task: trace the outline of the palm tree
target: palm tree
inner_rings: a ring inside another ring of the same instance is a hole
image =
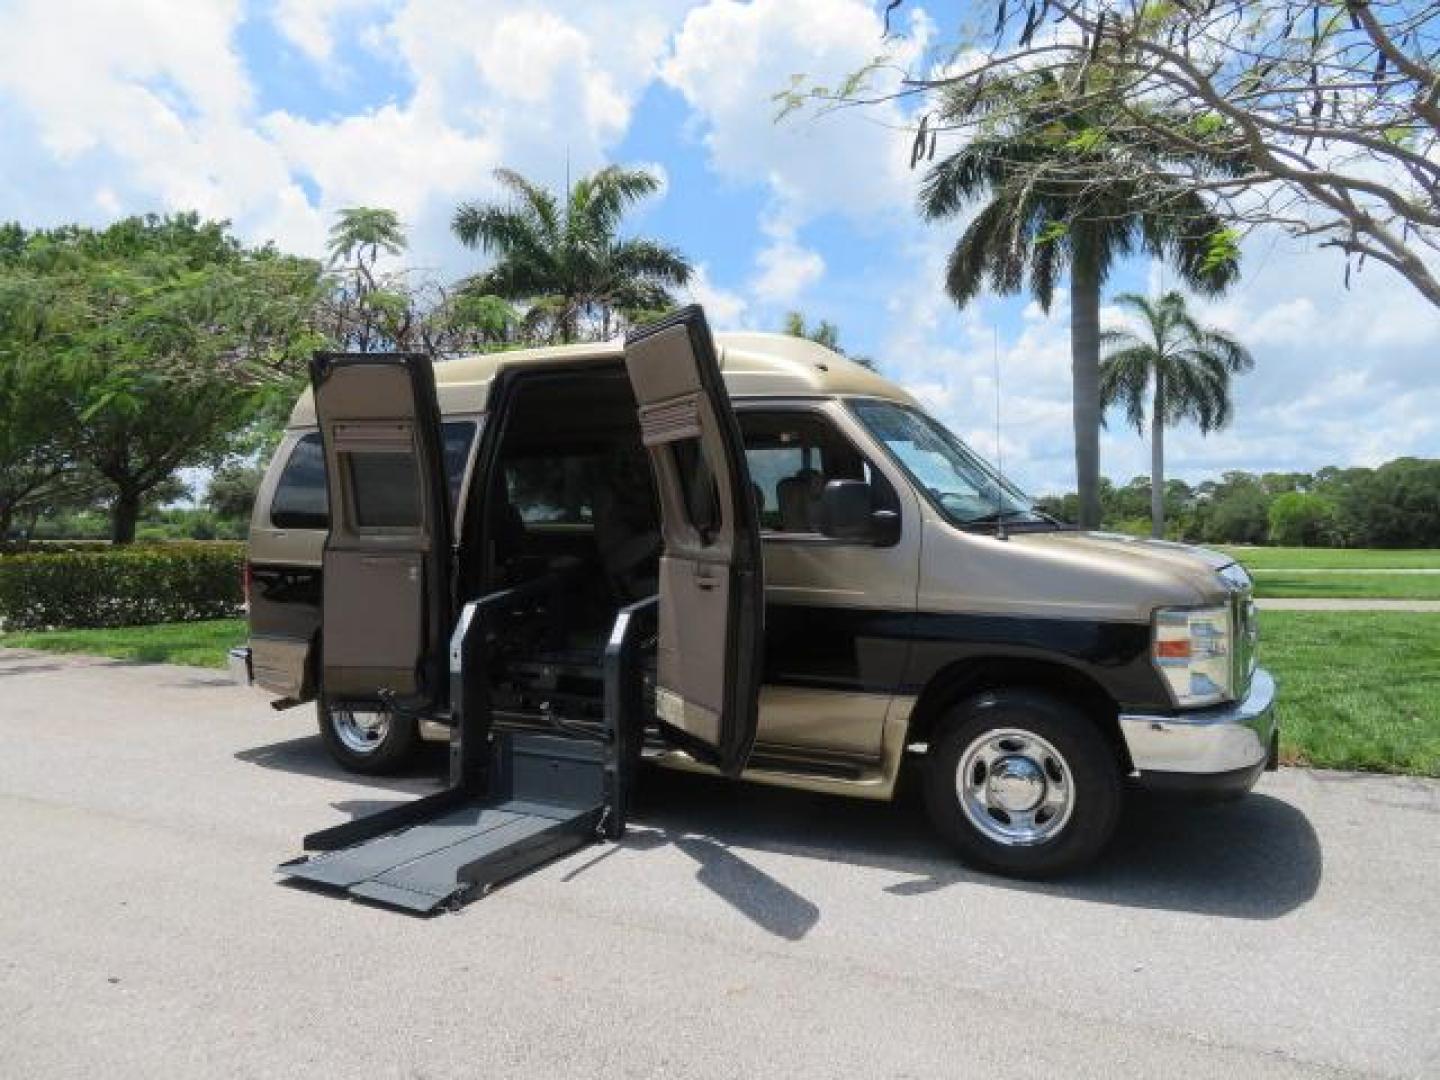
[[[840,345],[838,327],[828,320],[823,320],[811,327],[804,314],[799,311],[793,310],[786,313],[782,329],[786,335],[803,338],[819,344],[860,365],[873,370],[875,366],[874,360],[869,356],[851,353]]]
[[[1173,263],[1186,285],[1203,292],[1217,293],[1238,277],[1238,256],[1230,235],[1199,193],[1167,179],[1166,163],[1176,159],[1146,128],[1166,119],[1152,114],[1137,122],[1144,106],[1132,104],[1124,115],[1097,105],[1088,91],[1104,74],[1095,63],[1077,71],[1024,74],[975,87],[954,87],[942,98],[941,123],[974,129],[973,139],[930,169],[921,188],[920,211],[928,221],[948,218],[986,199],[955,244],[947,265],[946,291],[962,307],[988,285],[999,294],[1017,293],[1025,284],[1047,312],[1063,270],[1069,272],[1074,437],[1081,526],[1095,528],[1100,520],[1099,479],[1099,311],[1101,290],[1117,259],[1139,252]],[[1197,134],[1191,163],[1217,176],[1237,175],[1244,162],[1204,150],[1203,136]]]
[[[336,222],[330,227],[327,245],[331,266],[354,259],[357,271],[363,280],[363,288],[370,291],[375,288],[373,269],[380,252],[398,256],[409,244],[397,212],[388,209],[361,206],[338,210]]]
[[[462,243],[496,255],[494,266],[469,280],[468,290],[526,303],[530,330],[553,341],[572,342],[584,336],[606,338],[629,322],[673,307],[671,289],[688,283],[692,267],[681,253],[655,240],[617,236],[626,209],[659,189],[659,179],[647,170],[610,166],[580,178],[571,186],[563,205],[555,194],[509,169],[498,170],[494,176],[514,196],[510,203],[467,203],[456,209],[451,228]]]
[[[1230,377],[1252,370],[1254,362],[1250,352],[1234,338],[1219,330],[1199,325],[1188,312],[1183,294],[1171,290],[1154,302],[1136,293],[1120,294],[1115,302],[1138,315],[1146,330],[1143,337],[1127,329],[1106,328],[1100,336],[1106,352],[1100,368],[1100,388],[1103,409],[1122,404],[1128,420],[1143,434],[1148,400],[1151,431],[1151,499],[1152,537],[1164,536],[1164,429],[1191,417],[1205,434],[1223,428],[1231,419]]]

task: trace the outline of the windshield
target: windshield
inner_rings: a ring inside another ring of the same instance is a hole
[[[928,492],[935,505],[955,524],[960,526],[1046,520],[1019,490],[999,480],[995,471],[942,425],[916,409],[881,400],[851,400],[849,406],[873,437],[883,444],[916,484]]]

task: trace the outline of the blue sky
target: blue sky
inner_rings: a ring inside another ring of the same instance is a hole
[[[650,163],[666,175],[666,192],[637,213],[628,226],[680,246],[700,268],[693,290],[719,326],[776,327],[788,307],[837,322],[845,345],[872,356],[984,453],[994,453],[992,350],[999,337],[1006,469],[1034,491],[1058,490],[1071,484],[1067,318],[1063,293],[1048,316],[1024,298],[986,298],[958,313],[939,288],[944,257],[960,226],[928,227],[916,220],[903,105],[775,123],[772,96],[795,72],[833,81],[882,50],[876,6],[857,0],[589,0],[0,0],[0,216],[35,225],[77,220],[99,224],[123,213],[194,208],[230,220],[245,238],[317,254],[336,208],[359,204],[393,206],[412,229],[411,262],[453,276],[482,264],[448,235],[447,220],[459,200],[494,196],[493,169],[507,165],[548,183],[607,162]],[[1327,464],[1373,464],[1401,454],[1440,455],[1440,318],[1384,268],[1370,267],[1346,291],[1337,259],[1282,237],[1259,234],[1245,242],[1245,279],[1228,297],[1202,305],[1203,316],[1238,333],[1255,351],[1259,369],[1239,384],[1236,424],[1208,440],[1185,428],[1169,439],[1171,473],[1194,480],[1227,469],[1312,469]],[[918,68],[964,17],[962,4],[906,3],[895,60]],[[1103,441],[1104,471],[1122,480],[1148,469],[1147,445],[1115,417]],[[1106,293],[1163,285],[1160,270],[1139,260],[1118,270]]]

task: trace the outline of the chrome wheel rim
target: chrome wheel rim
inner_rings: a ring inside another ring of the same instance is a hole
[[[388,734],[390,718],[388,713],[376,711],[358,711],[350,709],[330,709],[330,715],[332,727],[341,744],[353,753],[364,755],[374,753],[380,746]]]
[[[960,756],[956,777],[956,793],[967,820],[987,838],[1008,847],[1032,846],[1050,841],[1066,826],[1074,806],[1074,782],[1071,768],[1053,744],[1031,732],[1016,728],[990,730],[971,742]]]

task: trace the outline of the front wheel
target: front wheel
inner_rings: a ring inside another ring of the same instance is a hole
[[[1041,878],[1068,873],[1090,862],[1107,844],[1117,824],[1121,803],[1121,777],[1115,754],[1091,719],[1080,710],[1046,694],[1023,690],[999,690],[982,693],[956,707],[944,720],[927,756],[926,803],[934,825],[968,862],[1011,876]]]
[[[388,710],[365,710],[332,705],[322,701],[318,703],[318,721],[321,734],[327,749],[335,760],[349,771],[367,774],[382,774],[398,771],[410,761],[418,743],[418,725],[414,717],[398,715]]]

